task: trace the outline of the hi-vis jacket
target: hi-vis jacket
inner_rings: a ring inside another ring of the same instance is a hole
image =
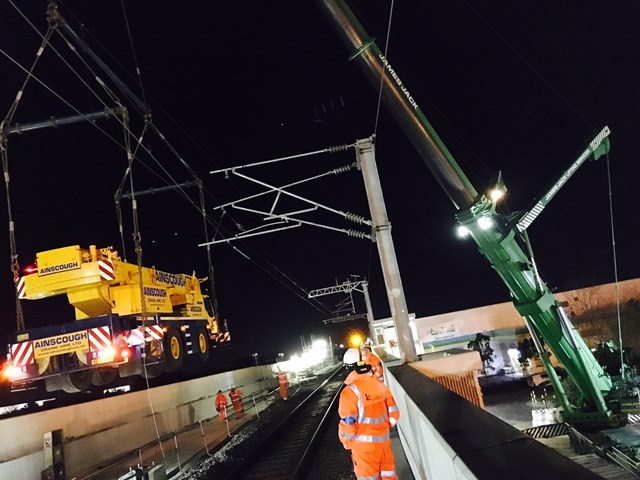
[[[219,393],[216,398],[215,401],[216,410],[219,412],[225,409],[227,405],[227,401],[226,397],[223,393]]]
[[[372,352],[368,352],[364,360],[366,364],[372,365],[372,371],[375,377],[381,382],[385,381],[383,377],[384,372],[383,368],[382,363],[379,357]]]
[[[345,448],[350,449],[369,446],[390,441],[390,428],[396,425],[399,419],[399,411],[389,388],[378,380],[371,372],[353,375],[351,383],[347,384],[340,395],[338,412],[341,419],[338,428],[339,438]]]
[[[229,392],[229,396],[231,400],[234,404],[241,402],[243,393],[240,389],[236,388],[237,389],[232,390]]]

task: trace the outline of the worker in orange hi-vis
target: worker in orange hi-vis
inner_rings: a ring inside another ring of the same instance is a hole
[[[399,419],[399,411],[389,388],[383,383],[377,380],[371,371],[372,367],[363,361],[350,362],[360,357],[357,349],[348,349],[342,361],[356,372],[350,383],[345,386],[340,394],[338,410],[340,420],[338,428],[339,438],[345,449],[351,450],[355,476],[359,478],[372,478],[388,480],[398,480],[395,470],[395,460],[391,446],[390,429],[396,425]]]
[[[380,382],[384,382],[384,372],[382,362],[378,356],[374,353],[369,345],[363,345],[361,348],[361,352],[363,360],[368,364],[372,366],[372,371],[374,375]]]
[[[228,404],[227,399],[223,392],[219,390],[215,400],[215,405],[216,409],[219,414],[219,421],[224,424],[227,418],[226,409]]]
[[[284,400],[288,400],[288,386],[289,386],[287,373],[285,372],[279,371],[277,375],[278,377],[279,387],[281,398]]]
[[[234,386],[230,390],[229,394],[235,413],[235,419],[239,419],[243,418],[244,410],[243,412],[242,398],[243,392],[238,388]]]

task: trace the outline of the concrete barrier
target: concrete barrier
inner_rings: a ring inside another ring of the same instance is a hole
[[[446,479],[469,480],[516,477],[520,480],[533,480],[558,478],[600,479],[601,477],[501,420],[449,390],[409,365],[385,366],[385,379],[393,393],[400,411],[399,436],[415,479],[420,480]]]
[[[184,428],[217,415],[214,405],[214,398],[218,390],[228,391],[232,385],[242,388],[245,399],[261,394],[261,389],[277,387],[272,372],[272,367],[267,365],[247,368],[151,389],[7,419],[0,421],[0,479],[12,479],[39,480],[44,467],[43,435],[47,432],[62,428],[66,476],[71,479],[78,474],[96,465],[107,464],[114,459],[123,456],[172,432],[178,432]]]

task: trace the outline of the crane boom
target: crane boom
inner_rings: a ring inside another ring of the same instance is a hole
[[[382,99],[444,191],[452,201],[457,210],[456,219],[478,246],[480,253],[487,259],[509,290],[514,306],[523,318],[534,338],[542,338],[566,369],[568,375],[580,392],[580,398],[570,402],[556,373],[545,358],[544,350],[540,352],[555,390],[563,405],[565,421],[587,427],[618,426],[626,422],[626,415],[620,413],[617,403],[609,398],[613,386],[610,377],[606,374],[567,317],[550,290],[538,275],[525,232],[520,231],[512,217],[506,217],[497,212],[495,202],[483,194],[479,195],[422,112],[416,101],[376,44],[364,29],[344,0],[318,0],[321,8],[333,23],[343,41],[352,52],[351,60],[357,62],[377,90],[382,87]],[[583,161],[597,149],[588,149]]]

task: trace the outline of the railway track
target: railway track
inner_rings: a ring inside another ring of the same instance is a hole
[[[337,421],[334,414],[337,410],[337,399],[346,374],[344,367],[336,370],[312,392],[272,430],[270,434],[263,439],[257,447],[252,449],[224,478],[228,480],[236,479],[258,479],[262,480],[279,479],[305,479],[308,474],[308,468],[313,462],[317,450],[316,445],[323,439],[327,426],[335,426]],[[336,431],[332,431],[334,438]]]

